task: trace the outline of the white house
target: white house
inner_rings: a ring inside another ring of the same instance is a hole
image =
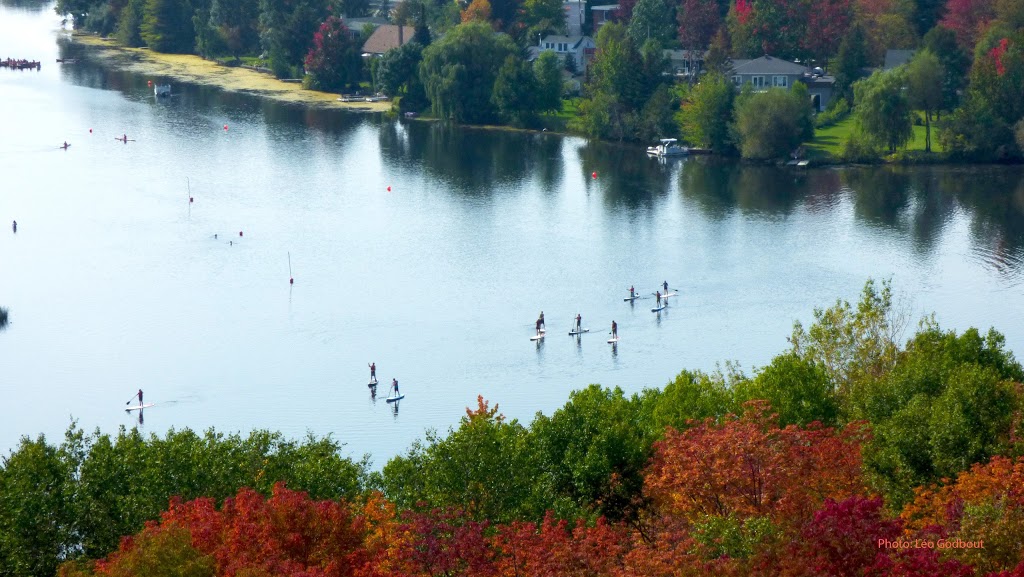
[[[596,48],[596,42],[589,36],[570,36],[550,35],[541,39],[539,46],[529,48],[529,60],[535,60],[542,51],[554,51],[564,65],[567,56],[571,54],[576,65],[576,69],[579,74],[584,74],[588,65],[593,58]]]

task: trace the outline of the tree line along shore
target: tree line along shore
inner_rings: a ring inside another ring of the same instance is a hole
[[[573,392],[564,406],[527,424],[508,419],[481,397],[447,433],[431,432],[375,471],[367,455],[358,461],[343,455],[344,445],[330,437],[294,441],[264,430],[242,435],[172,429],[163,436],[122,429],[116,434],[86,433],[72,423],[61,443],[25,437],[0,463],[0,575],[73,577],[139,575],[480,575],[649,575],[823,576],[834,575],[1018,577],[1024,573],[1024,494],[1024,446],[1019,437],[1024,401],[1024,371],[996,330],[946,331],[930,316],[904,341],[908,313],[895,304],[888,284],[869,281],[855,304],[842,301],[815,311],[811,326],[794,325],[789,348],[749,375],[730,362],[715,372],[684,371],[664,387],[631,394],[595,385]]]
[[[669,136],[723,154],[764,161],[804,156],[813,161],[1020,162],[1024,153],[1024,8],[1019,0],[834,0],[623,0],[618,5],[596,7],[570,0],[381,1],[346,0],[58,0],[56,12],[70,16],[76,28],[114,37],[125,46],[146,46],[157,52],[184,53],[270,69],[279,78],[302,79],[304,87],[333,92],[380,92],[394,98],[396,111],[425,114],[459,123],[495,124],[573,132],[596,138],[647,142]],[[817,111],[805,91],[808,81],[743,76],[736,63],[766,57],[806,66],[817,84],[826,84],[828,105]],[[399,31],[382,52],[364,53],[367,39],[386,21]],[[900,49],[910,58],[904,65],[882,68],[887,49]],[[671,48],[686,55],[685,75],[672,68]],[[586,44],[593,35],[593,49],[578,53],[568,48],[570,41]]]

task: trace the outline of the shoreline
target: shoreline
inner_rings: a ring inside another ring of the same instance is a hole
[[[298,83],[281,81],[269,74],[246,68],[226,66],[196,55],[156,53],[146,48],[133,48],[122,46],[112,39],[105,39],[92,34],[75,32],[70,36],[73,43],[87,48],[89,58],[121,70],[154,76],[154,84],[168,80],[216,87],[226,91],[243,93],[267,98],[280,102],[306,105],[319,108],[347,110],[354,112],[389,112],[392,106],[391,101],[377,102],[342,102],[338,100],[340,95],[301,88]]]

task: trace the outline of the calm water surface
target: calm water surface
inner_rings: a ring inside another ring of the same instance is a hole
[[[563,405],[570,391],[595,382],[632,391],[663,385],[684,368],[713,370],[717,362],[736,359],[749,371],[785,349],[792,322],[841,297],[854,300],[867,277],[890,278],[918,315],[934,311],[945,328],[997,327],[1018,354],[1024,349],[1024,175],[1019,168],[875,168],[795,172],[694,159],[660,164],[637,149],[548,135],[449,128],[372,116],[289,107],[200,87],[174,85],[174,98],[156,101],[143,76],[104,70],[92,64],[55,65],[56,57],[74,56],[52,11],[8,4],[0,6],[0,55],[42,60],[41,72],[0,71],[0,305],[10,308],[11,325],[0,336],[0,450],[10,449],[21,435],[58,437],[74,417],[84,428],[110,431],[134,421],[120,409],[138,387],[158,406],[146,411],[144,429],[161,433],[172,427],[280,430],[292,437],[333,434],[355,458],[369,452],[378,467],[430,428],[447,429],[482,395],[521,421]],[[630,306],[621,300],[630,284],[649,294],[665,279],[683,294],[665,313],[653,315],[651,299]],[[369,361],[376,361],[382,383],[397,377],[406,396],[397,414],[366,388]],[[539,347],[530,341],[533,321],[543,309],[551,333]],[[577,340],[565,335],[578,311],[592,332]],[[622,341],[615,349],[605,342],[611,321],[617,320]],[[295,285],[289,286],[289,252]]]

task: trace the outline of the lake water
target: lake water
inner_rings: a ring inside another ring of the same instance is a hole
[[[58,437],[74,417],[85,428],[112,432],[135,421],[121,410],[138,387],[158,406],[146,411],[144,429],[163,434],[169,427],[234,431],[268,428],[293,436],[333,434],[355,458],[369,452],[378,468],[430,428],[446,430],[482,395],[523,422],[564,405],[570,391],[594,382],[631,391],[662,386],[684,368],[711,370],[721,361],[736,360],[748,371],[783,351],[794,320],[810,321],[813,308],[856,297],[868,277],[891,278],[917,315],[935,311],[944,328],[997,327],[1017,353],[1024,351],[1024,178],[1021,168],[865,168],[795,171],[743,166],[697,158],[660,164],[638,148],[545,134],[506,133],[287,106],[201,87],[175,85],[172,99],[155,99],[145,77],[101,69],[88,63],[56,65],[55,58],[75,54],[52,11],[8,4],[0,5],[0,56],[41,60],[42,71],[0,71],[0,305],[9,308],[11,324],[0,336],[0,451],[14,446],[20,435]],[[665,279],[682,294],[660,315],[651,314],[652,299],[623,303],[629,285],[648,295]],[[366,387],[370,360],[384,384],[397,377],[406,396],[397,413]],[[541,310],[550,334],[539,346],[529,340]],[[577,340],[566,334],[577,311],[591,331]],[[613,319],[623,340],[614,348],[605,342]]]

